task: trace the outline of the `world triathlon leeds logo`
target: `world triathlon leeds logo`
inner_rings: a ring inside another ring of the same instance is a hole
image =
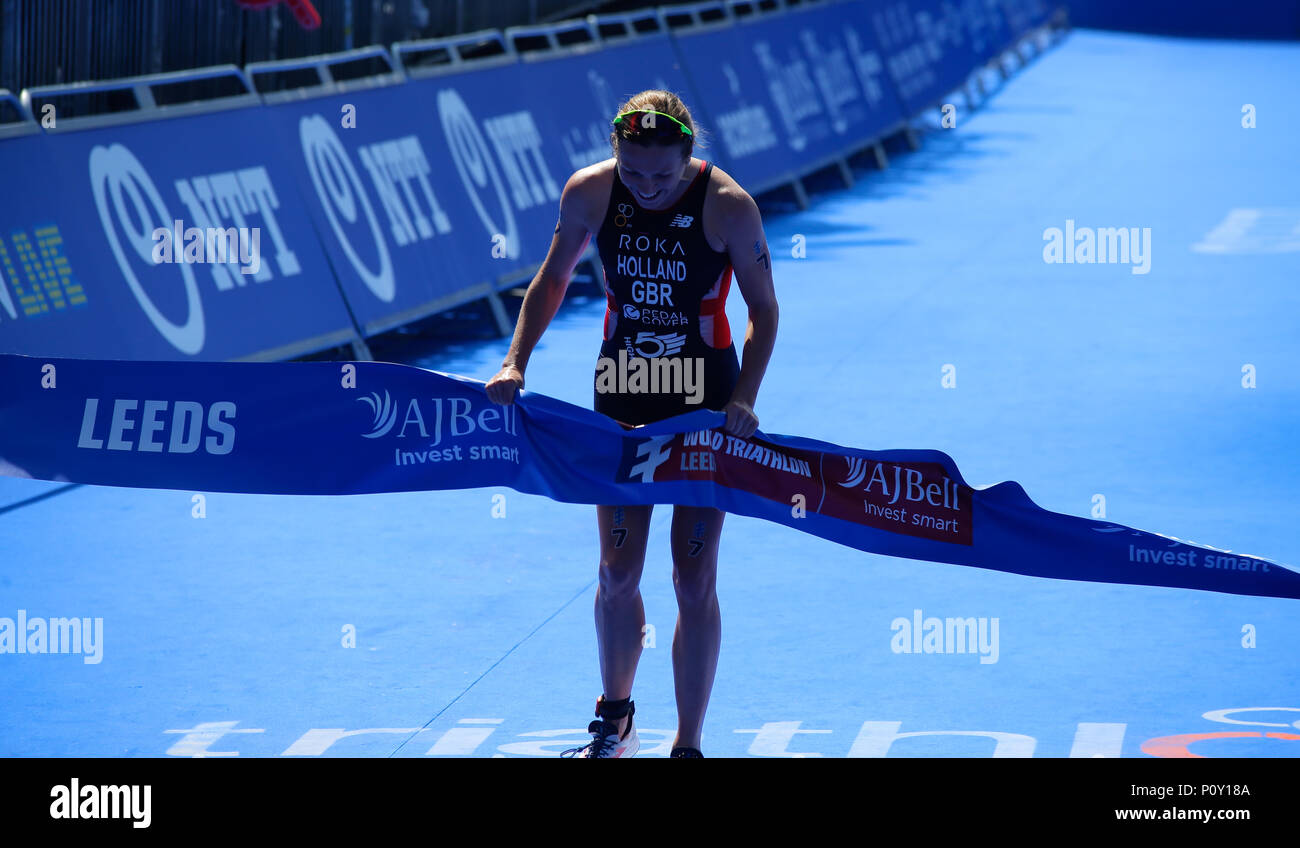
[[[624,440],[624,456],[620,466],[628,470],[618,475],[622,481],[648,483],[653,483],[656,469],[668,460],[671,454],[669,444],[676,437],[675,433],[658,436]]]
[[[363,434],[364,438],[374,439],[383,437],[391,431],[396,422],[397,410],[391,399],[387,390],[385,390],[381,401],[378,393],[371,392],[368,396],[357,398],[357,401],[366,403],[371,409],[373,416],[373,423],[371,432]]]

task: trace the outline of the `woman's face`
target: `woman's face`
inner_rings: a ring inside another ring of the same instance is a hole
[[[619,144],[617,160],[620,178],[631,191],[639,204],[648,209],[664,208],[681,180],[690,161],[689,157],[683,157],[681,146],[644,146],[624,141]]]

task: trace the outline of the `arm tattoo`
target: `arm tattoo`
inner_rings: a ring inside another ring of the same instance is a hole
[[[761,263],[765,269],[769,269],[769,261],[766,252],[762,251],[760,242],[756,241],[753,246],[756,257],[756,262]]]

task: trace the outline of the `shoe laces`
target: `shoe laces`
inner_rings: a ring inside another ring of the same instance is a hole
[[[614,723],[598,718],[589,725],[588,732],[592,734],[593,741],[584,746],[565,750],[561,753],[561,757],[606,758],[612,758],[614,748],[620,739],[617,727]]]

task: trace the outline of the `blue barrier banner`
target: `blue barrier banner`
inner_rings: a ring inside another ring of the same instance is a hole
[[[5,202],[0,205],[0,351],[73,355],[66,342],[105,323],[95,321],[107,311],[97,291],[92,299],[86,288],[87,278],[97,276],[98,263],[83,255],[71,261],[64,238],[66,232],[78,232],[66,219],[60,226],[59,188],[53,161],[41,135],[28,135],[0,142],[0,153],[6,166],[1,177]]]
[[[306,215],[313,221],[321,244],[347,301],[364,334],[371,335],[475,297],[466,290],[484,280],[482,265],[467,267],[466,259],[478,255],[488,260],[493,244],[481,227],[470,228],[468,204],[462,203],[452,159],[437,130],[439,103],[426,92],[406,84],[266,107],[265,120],[278,130],[279,146],[286,151]],[[473,168],[486,171],[480,147],[472,144]]]
[[[1121,30],[1188,37],[1230,39],[1275,39],[1300,40],[1300,4],[1273,0],[1147,0],[1139,4],[1128,0],[1070,0],[1069,9],[1071,26],[1086,28]]]
[[[5,169],[0,184],[0,351],[94,357],[109,351],[121,358],[191,358],[205,360],[295,355],[340,344],[355,335],[308,218],[301,213],[296,186],[285,165],[283,149],[267,139],[264,111],[253,108],[82,131],[21,137],[0,142]],[[155,230],[165,230],[169,237],[155,240]]]
[[[989,62],[1013,43],[1015,38],[1008,20],[1003,0],[962,0],[961,9],[970,45],[971,54],[980,62]]]
[[[752,193],[788,182],[832,158],[846,154],[887,133],[903,120],[902,109],[886,72],[885,57],[865,13],[866,2],[845,2],[747,18],[734,26],[674,34],[677,51],[702,110],[706,128],[713,132],[718,163]]]
[[[368,335],[484,294],[485,288],[542,263],[551,242],[562,189],[571,172],[611,156],[608,134],[620,100],[647,87],[686,88],[666,36],[636,40],[623,48],[454,73],[383,88],[267,107],[293,160],[305,202],[357,320]]]
[[[521,78],[516,82],[525,89],[530,103],[534,104],[533,117],[546,142],[548,155],[557,156],[557,169],[567,174],[611,157],[610,137],[613,118],[622,102],[642,90],[656,88],[676,92],[693,108],[694,95],[668,35],[651,35],[596,51],[587,51],[548,58],[538,55],[520,64]],[[710,160],[714,158],[710,150],[697,148],[695,156]],[[547,244],[554,225],[552,220],[544,235]]]
[[[550,243],[560,192],[572,171],[609,157],[609,121],[622,99],[647,87],[679,91],[697,109],[716,146],[703,149],[754,194],[783,184],[892,130],[906,116],[934,104],[1020,28],[1047,17],[1045,0],[846,0],[747,18],[735,25],[638,38],[614,46],[471,70],[330,97],[82,131],[16,138],[1,142],[0,192],[16,201],[0,205],[0,351],[58,356],[213,360],[290,357],[344,343],[359,331],[369,336],[481,296],[541,264]],[[158,254],[156,231],[168,232],[169,249]]]
[[[1062,5],[1058,0],[1002,0],[1013,37],[1018,38],[1026,34],[1029,30],[1047,23],[1051,17],[1056,8]]]
[[[972,70],[988,57],[977,52],[973,45],[966,18],[957,6],[944,0],[885,0],[870,5],[869,13],[886,60],[886,64],[909,118],[939,104],[946,94],[962,86]],[[996,49],[985,47],[991,56]],[[979,20],[988,21],[987,15],[982,15]]]
[[[390,363],[215,363],[117,362],[0,355],[0,473],[12,476],[115,486],[291,495],[336,495],[503,486],[573,504],[695,504],[773,521],[862,551],[1050,578],[1196,589],[1268,597],[1300,598],[1300,571],[1262,559],[1110,523],[1053,513],[1036,506],[1014,481],[973,490],[946,454],[927,450],[861,450],[803,438],[758,432],[744,440],[723,433],[724,413],[704,409],[629,431],[595,412],[528,391],[509,407],[490,402],[480,381]]]

